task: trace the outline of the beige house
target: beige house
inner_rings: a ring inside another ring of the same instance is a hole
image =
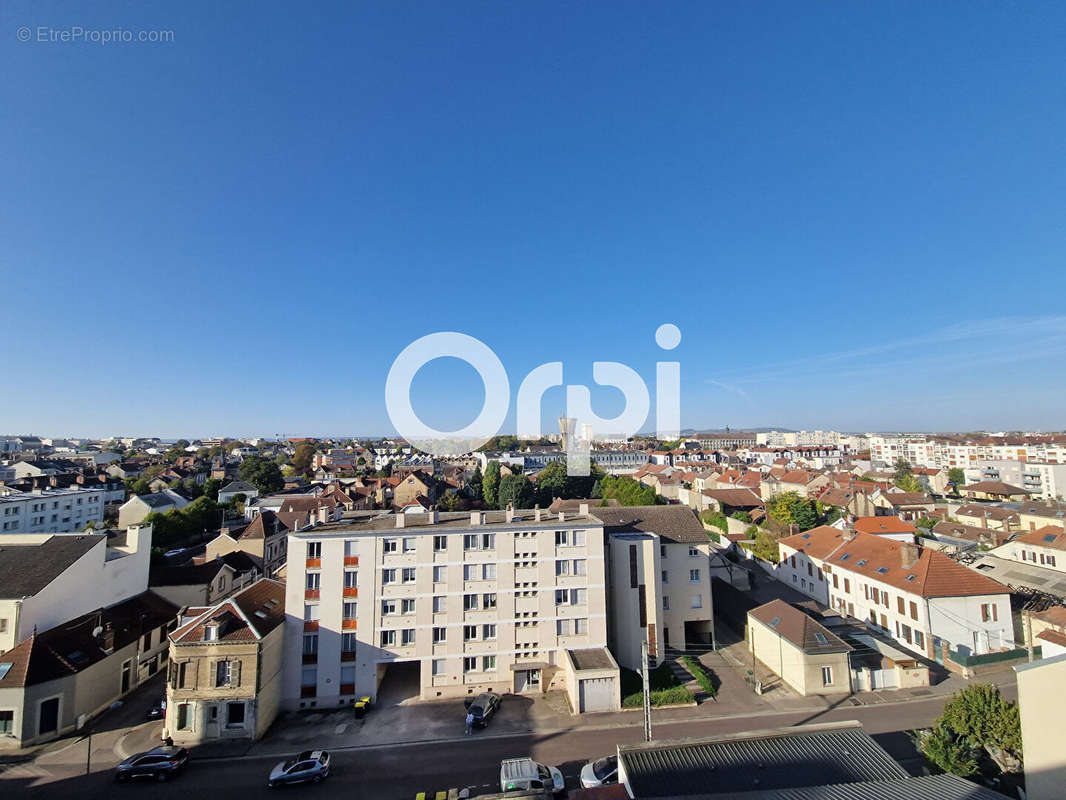
[[[781,600],[775,600],[748,611],[748,646],[753,655],[801,695],[851,693],[849,657],[852,647],[804,612]]]
[[[209,560],[233,552],[243,552],[257,559],[262,566],[262,573],[267,576],[273,576],[286,559],[286,538],[291,528],[273,511],[265,510],[255,516],[243,531],[236,533],[224,532],[206,545],[205,558]]]
[[[1026,797],[1030,800],[1057,800],[1063,796],[1063,787],[1066,783],[1066,750],[1062,745],[1063,720],[1066,716],[1066,694],[1061,690],[1066,683],[1066,654],[1014,666],[1016,674],[1023,746]]]
[[[429,502],[433,502],[435,498],[435,485],[433,480],[420,471],[416,471],[404,477],[401,481],[393,490],[393,503],[395,507],[400,508],[414,501],[420,496],[426,498]]]
[[[270,579],[263,579],[233,597],[209,608],[190,608],[183,611],[181,624],[170,636],[170,668],[168,677],[165,731],[178,744],[186,745],[226,739],[259,739],[275,719],[279,708],[282,682],[282,656],[285,613],[285,585]]]

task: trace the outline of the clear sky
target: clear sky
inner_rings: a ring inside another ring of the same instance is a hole
[[[593,360],[624,361],[653,383],[656,358],[682,362],[682,424],[693,427],[766,425],[854,430],[1063,428],[1066,366],[1066,6],[1060,2],[889,3],[349,2],[335,4],[178,2],[68,3],[8,0],[0,6],[0,433],[169,436],[376,433],[391,430],[384,406],[384,379],[396,354],[420,335],[450,329],[478,337],[500,355],[515,391],[523,375],[542,362],[562,360],[567,383],[591,385]],[[418,373],[413,405],[430,425],[459,428],[475,416],[483,393],[471,367],[441,359]],[[171,30],[173,41],[155,44],[46,41],[73,26],[89,29]],[[667,321],[682,329],[682,344],[667,357],[654,343],[654,330]],[[618,392],[598,388],[592,397],[604,417],[620,408]],[[547,393],[544,419],[557,417],[564,392]]]

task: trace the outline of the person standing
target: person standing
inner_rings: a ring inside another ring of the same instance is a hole
[[[474,715],[470,712],[468,712],[465,719],[465,735],[471,735],[473,727],[474,721]]]

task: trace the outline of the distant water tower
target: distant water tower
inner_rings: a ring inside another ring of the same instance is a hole
[[[565,451],[569,450],[569,446],[571,441],[571,437],[576,434],[576,428],[577,422],[576,418],[559,417],[559,425],[561,436],[561,449]]]

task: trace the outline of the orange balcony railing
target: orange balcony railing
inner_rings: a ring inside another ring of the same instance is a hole
[[[310,600],[318,600],[320,597],[320,589],[305,589],[305,599]]]
[[[305,562],[305,567],[310,568],[319,568],[321,565],[321,558],[307,558]]]
[[[315,620],[316,621],[304,621],[303,628],[305,632],[313,631],[317,631],[319,628],[319,621]]]
[[[344,566],[358,566],[359,562],[359,556],[344,556]]]
[[[341,651],[341,662],[350,661],[354,661],[356,657],[356,651]]]
[[[345,587],[343,590],[343,596],[347,598],[353,598],[358,597],[358,587]]]

